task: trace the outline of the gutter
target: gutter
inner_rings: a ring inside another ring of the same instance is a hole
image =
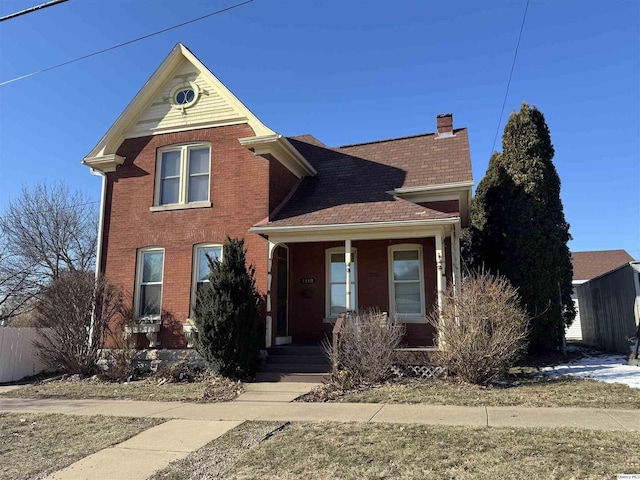
[[[305,232],[346,230],[353,229],[367,229],[396,228],[422,226],[434,226],[455,224],[460,221],[460,217],[451,217],[442,219],[417,220],[401,221],[375,222],[340,224],[329,224],[298,226],[262,226],[256,225],[249,228],[249,232],[260,234]]]

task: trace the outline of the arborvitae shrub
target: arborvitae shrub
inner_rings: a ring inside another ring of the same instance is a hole
[[[195,307],[195,323],[197,330],[195,344],[197,350],[203,357],[210,367],[224,376],[240,378],[250,378],[254,376],[260,364],[260,351],[264,343],[264,336],[259,314],[261,298],[255,286],[255,268],[251,265],[247,267],[244,240],[227,238],[223,248],[222,260],[208,258],[210,270],[207,283],[198,291]]]

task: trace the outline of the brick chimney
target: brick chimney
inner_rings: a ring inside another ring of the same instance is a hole
[[[452,113],[446,113],[437,115],[437,126],[438,136],[440,137],[453,136],[453,126]]]

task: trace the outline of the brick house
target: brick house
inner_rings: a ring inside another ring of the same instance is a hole
[[[408,346],[429,346],[434,344],[434,332],[425,318],[442,300],[442,291],[460,278],[459,234],[467,222],[472,182],[467,129],[453,129],[452,114],[437,115],[437,132],[332,148],[309,135],[284,137],[264,125],[184,46],[178,43],[83,162],[103,179],[98,265],[101,272],[133,293],[135,312],[142,322],[137,333],[146,333],[150,346],[173,349],[186,347],[189,334],[191,309],[196,291],[207,275],[205,253],[223,258],[222,245],[227,236],[244,238],[249,260],[256,268],[256,283],[265,300],[266,345],[317,342],[329,332],[340,311],[376,307],[395,315],[406,324]]]

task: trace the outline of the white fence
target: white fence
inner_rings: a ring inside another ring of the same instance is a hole
[[[38,335],[36,329],[32,328],[24,328],[0,327],[0,383],[16,381],[28,376],[37,374],[47,369],[36,355],[32,342]]]

